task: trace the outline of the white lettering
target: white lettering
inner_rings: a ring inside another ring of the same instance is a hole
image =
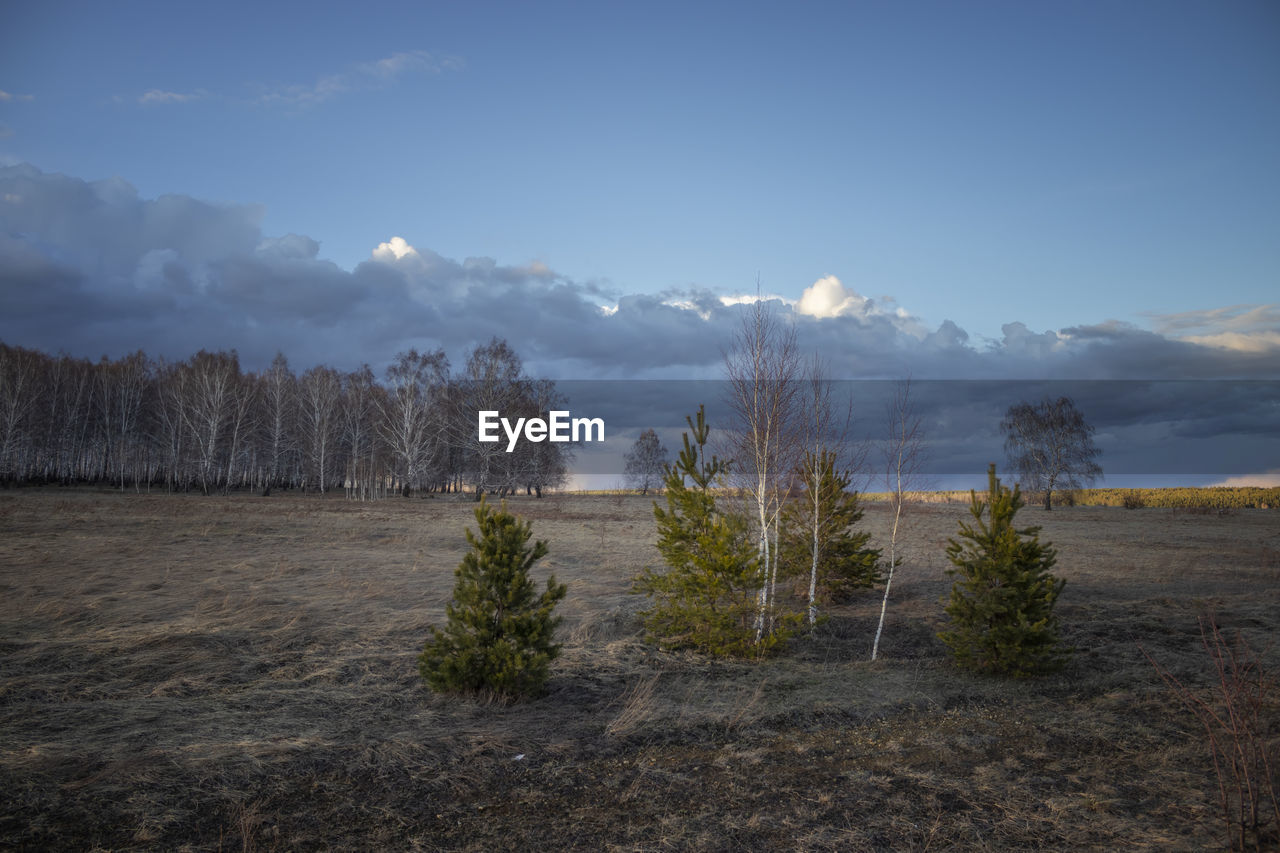
[[[568,420],[569,412],[561,410],[553,410],[549,413],[551,430],[550,439],[553,442],[567,442],[569,439],[568,433],[564,430],[569,426]]]
[[[495,410],[486,410],[478,412],[478,440],[481,442],[497,442],[500,438],[496,435],[490,432],[497,427],[497,423],[492,421],[491,418],[497,417],[499,413]]]
[[[506,452],[512,453],[521,438],[536,443],[544,440],[557,443],[604,441],[604,423],[602,418],[571,418],[570,412],[562,410],[549,411],[549,419],[517,417],[514,424],[495,410],[483,410],[478,412],[478,441],[489,443],[501,441],[496,429],[500,426],[507,439]]]
[[[509,440],[508,448],[505,451],[509,453],[513,451],[517,442],[521,429],[525,422],[525,418],[518,418],[513,429],[506,418],[502,418],[501,422]]]
[[[604,442],[604,423],[602,418],[574,418],[572,422],[572,437],[575,442],[579,441],[579,426],[584,427],[586,434],[582,440],[587,442],[596,441]],[[591,438],[591,431],[594,427],[596,431],[596,438]]]

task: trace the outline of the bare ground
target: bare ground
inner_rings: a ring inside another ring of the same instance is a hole
[[[1209,683],[1196,614],[1211,608],[1225,630],[1242,632],[1275,672],[1280,611],[1280,515],[1250,509],[1225,516],[1110,508],[1024,509],[1021,522],[1042,524],[1068,584],[1058,604],[1074,659],[1059,675],[1014,683],[956,672],[935,635],[943,620],[944,544],[967,509],[955,504],[915,507],[879,662],[867,662],[880,600],[872,591],[771,661],[726,663],[644,646],[630,579],[657,559],[649,498],[562,496],[512,501],[551,549],[537,569],[569,584],[560,636],[565,646],[545,697],[516,706],[431,694],[418,676],[416,659],[430,624],[442,621],[473,505],[443,498],[350,503],[339,498],[166,496],[49,489],[0,492],[0,847],[20,849],[823,850],[946,849],[1199,850],[1224,843],[1212,765],[1198,723],[1171,698],[1138,646],[1192,684]],[[885,531],[885,508],[872,505],[865,521],[877,537]]]

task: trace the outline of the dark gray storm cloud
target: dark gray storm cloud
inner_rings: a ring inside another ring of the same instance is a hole
[[[706,378],[719,376],[722,352],[741,322],[742,302],[706,290],[612,295],[606,287],[571,280],[540,264],[511,267],[483,257],[456,261],[395,238],[374,250],[369,260],[348,271],[320,257],[320,246],[307,235],[263,235],[259,207],[219,204],[173,195],[145,200],[121,178],[90,182],[21,165],[0,169],[0,286],[4,302],[0,338],[12,343],[93,357],[137,350],[178,359],[197,349],[237,349],[247,367],[264,366],[279,349],[297,364],[382,365],[407,347],[443,347],[456,362],[473,346],[494,336],[506,337],[534,370],[568,378]],[[798,302],[776,301],[778,314],[794,323],[804,349],[822,354],[833,374],[842,378],[1014,378],[1095,379],[1276,378],[1280,370],[1274,328],[1254,329],[1254,337],[1217,346],[1204,344],[1213,315],[1195,317],[1196,341],[1171,336],[1193,324],[1183,314],[1165,324],[1170,335],[1108,321],[1086,327],[1037,331],[1011,317],[998,341],[977,341],[949,320],[932,329],[904,311],[878,305],[828,277],[814,284]]]
[[[321,258],[318,242],[303,234],[263,235],[257,206],[213,204],[177,194],[146,200],[121,178],[92,182],[20,165],[0,169],[0,340],[53,353],[116,357],[141,349],[154,356],[180,360],[200,349],[237,349],[246,368],[264,368],[279,350],[299,369],[321,363],[349,370],[367,362],[378,372],[402,350],[442,347],[458,366],[472,347],[495,336],[507,338],[532,373],[564,380],[719,379],[725,350],[742,321],[744,299],[702,289],[623,295],[598,282],[577,282],[541,264],[505,265],[488,258],[456,260],[392,237],[352,271]],[[1189,466],[1227,472],[1280,468],[1270,442],[1277,416],[1274,380],[1280,379],[1280,313],[1271,306],[1241,306],[1155,318],[1159,332],[1101,318],[1095,325],[1039,331],[1008,317],[999,340],[977,339],[948,319],[933,328],[891,303],[868,300],[829,275],[807,288],[799,300],[774,299],[773,311],[795,327],[803,350],[821,355],[831,375],[839,379],[971,380],[931,382],[921,388],[939,450],[958,467],[982,467],[998,449],[997,419],[1013,401],[1070,392],[1098,427],[1103,448],[1130,447],[1134,468],[1154,470],[1134,447],[1167,460],[1175,441],[1203,456],[1203,446],[1230,436],[1231,451]],[[635,382],[615,400],[598,394],[597,404],[624,436],[668,417],[676,441],[683,416],[694,404],[666,386]],[[860,400],[864,416],[878,407],[873,394]],[[1044,389],[1011,380],[1050,381]]]

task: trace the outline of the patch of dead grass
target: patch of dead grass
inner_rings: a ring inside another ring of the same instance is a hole
[[[550,571],[570,586],[560,637],[565,646],[544,696],[520,706],[433,695],[420,683],[416,659],[430,624],[442,621],[474,504],[446,498],[351,504],[338,497],[125,495],[52,489],[0,493],[0,778],[9,799],[0,815],[0,843],[12,847],[211,850],[309,848],[494,849],[1195,849],[1218,842],[1212,770],[1201,742],[1137,649],[1138,640],[1182,679],[1199,679],[1197,611],[1212,605],[1222,626],[1240,630],[1276,664],[1272,638],[1280,626],[1273,512],[1246,510],[1224,517],[1084,507],[1026,514],[1060,550],[1058,572],[1069,582],[1059,602],[1068,641],[1079,649],[1066,672],[1016,684],[974,678],[954,671],[936,637],[948,584],[941,548],[965,506],[913,507],[879,662],[867,662],[879,604],[875,593],[833,611],[825,624],[780,657],[756,663],[660,652],[643,644],[630,579],[657,559],[650,499],[564,496],[510,501],[552,550],[535,571],[537,583]],[[865,519],[874,536],[884,537],[888,512],[872,503]]]

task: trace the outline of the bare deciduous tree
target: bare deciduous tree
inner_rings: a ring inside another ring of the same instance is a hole
[[[348,499],[369,500],[377,497],[378,474],[376,433],[374,419],[378,409],[378,388],[372,371],[368,365],[343,376],[343,392],[341,400],[342,435],[346,459],[344,485]]]
[[[21,461],[20,446],[27,440],[32,412],[35,406],[38,354],[22,348],[0,344],[0,478],[20,479]]]
[[[339,421],[339,403],[342,391],[342,380],[340,374],[332,368],[316,366],[306,371],[299,382],[299,420],[307,472],[307,482],[323,494],[330,479],[338,435]]]
[[[541,499],[544,490],[561,486],[567,480],[569,467],[575,455],[575,445],[570,442],[562,443],[545,440],[538,442],[522,442],[517,449],[518,456],[516,462],[520,471],[520,482],[526,487],[526,493],[533,493]],[[526,409],[532,417],[548,419],[550,411],[568,408],[568,401],[550,379],[525,380],[521,387],[527,396]]]
[[[639,488],[645,496],[650,488],[656,488],[664,479],[669,466],[669,459],[667,450],[661,443],[657,434],[653,429],[647,429],[640,434],[632,448],[625,456],[624,477],[628,487]]]
[[[33,428],[40,431],[43,441],[37,441],[31,449],[30,472],[46,481],[56,480],[65,484],[84,478],[91,404],[94,394],[93,368],[89,361],[64,355],[56,359],[49,359],[43,374],[44,394],[40,413]]]
[[[572,444],[524,441],[510,454],[505,445],[486,445],[489,465],[478,456],[476,409],[495,408],[514,419],[542,417],[569,404],[552,381],[525,377],[520,357],[503,340],[496,339],[472,353],[469,375],[451,382],[445,352],[400,354],[388,371],[385,386],[378,384],[367,366],[347,375],[325,366],[312,367],[299,382],[281,353],[263,373],[242,374],[236,352],[201,352],[181,362],[152,361],[143,353],[95,363],[0,344],[0,481],[111,482],[118,486],[164,483],[170,491],[198,487],[205,493],[251,486],[267,493],[275,486],[306,484],[324,491],[343,481],[353,497],[372,498],[389,488],[460,489],[468,473],[479,490],[539,494],[564,483],[573,454]]]
[[[803,487],[804,514],[809,534],[809,548],[808,622],[811,626],[816,623],[819,570],[825,544],[823,534],[829,525],[824,510],[833,504],[823,496],[824,472],[843,475],[834,482],[855,477],[865,460],[865,446],[858,447],[849,455],[848,432],[852,418],[852,403],[851,399],[840,413],[832,396],[832,384],[819,357],[814,356],[805,368],[804,385],[807,392],[798,401],[801,412],[797,431],[804,451],[795,475]]]
[[[463,409],[457,427],[468,457],[472,480],[476,489],[476,501],[487,491],[497,491],[501,497],[517,487],[515,468],[518,459],[506,451],[505,441],[479,442],[477,412],[494,411],[515,416],[528,396],[524,389],[523,362],[506,341],[495,337],[488,344],[477,346],[468,359],[462,383]]]
[[[1093,443],[1094,427],[1088,424],[1071,399],[1065,396],[1053,400],[1046,399],[1037,405],[1021,402],[1010,407],[1001,423],[1001,430],[1006,433],[1005,449],[1022,485],[1027,489],[1042,492],[1045,510],[1052,510],[1052,493],[1057,489],[1076,489],[1092,483],[1103,474],[1101,468],[1094,460],[1102,453]]]
[[[250,460],[253,456],[252,449],[255,435],[259,425],[257,418],[259,409],[258,402],[259,385],[255,377],[246,374],[237,376],[233,384],[233,394],[228,429],[227,467],[225,484],[228,491],[235,485],[238,476],[241,484],[252,484]]]
[[[96,401],[98,406],[99,424],[104,438],[106,454],[104,461],[114,472],[120,489],[124,490],[127,469],[134,453],[139,451],[138,423],[142,413],[142,406],[150,379],[150,363],[145,354],[140,351],[113,363],[103,359],[96,369],[97,385]],[[136,487],[140,478],[135,466],[134,481]]]
[[[395,463],[395,470],[401,489],[408,490],[420,487],[434,450],[444,440],[445,398],[444,390],[448,380],[449,362],[443,350],[420,353],[415,349],[398,354],[395,362],[386,371],[386,394],[381,398],[382,408],[379,430]]]
[[[760,296],[747,311],[725,359],[729,390],[729,404],[735,420],[734,474],[751,501],[761,579],[756,624],[757,642],[776,625],[774,610],[778,571],[776,556],[779,518],[788,493],[790,475],[799,460],[800,443],[797,439],[798,400],[801,365],[794,328],[784,327]]]
[[[297,396],[297,381],[284,354],[278,352],[269,369],[260,376],[261,392],[259,398],[264,409],[261,417],[266,473],[266,490],[293,482],[293,473],[296,469],[297,442],[296,431]]]
[[[891,522],[888,569],[880,615],[870,660],[876,660],[886,618],[888,604],[895,571],[902,559],[898,546],[902,519],[906,497],[909,491],[923,488],[920,478],[925,458],[925,449],[921,418],[916,414],[911,398],[910,378],[898,384],[888,406],[887,416],[889,437],[885,447],[886,468],[885,481],[890,500]]]
[[[191,439],[198,461],[198,477],[203,495],[208,495],[217,485],[217,477],[221,470],[219,455],[222,451],[225,432],[231,417],[237,383],[240,377],[238,357],[235,351],[211,353],[202,350],[180,366],[173,376],[176,385],[172,390],[178,405],[178,414]]]

